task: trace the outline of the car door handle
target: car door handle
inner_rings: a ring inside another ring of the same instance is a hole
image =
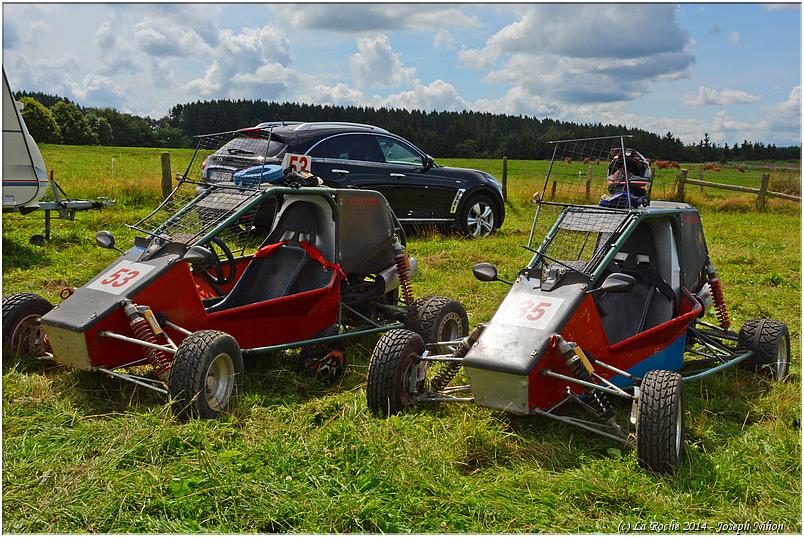
[[[340,174],[347,175],[350,173],[348,170],[338,169],[332,169],[331,171],[334,173]]]
[[[406,175],[402,173],[390,173],[389,175],[392,177],[405,177]]]

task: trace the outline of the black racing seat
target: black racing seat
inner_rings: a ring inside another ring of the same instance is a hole
[[[607,272],[621,272],[633,276],[637,281],[632,289],[623,293],[607,293],[596,300],[609,344],[614,344],[672,319],[675,315],[676,303],[675,295],[669,284],[661,277],[652,234],[647,226],[640,226],[622,248],[610,265]]]
[[[295,202],[285,210],[274,229],[266,239],[229,293],[218,303],[208,308],[206,312],[211,313],[273,299],[324,286],[329,282],[330,276],[321,265],[310,257],[300,243],[304,241],[315,246],[316,213],[310,204],[302,202]]]

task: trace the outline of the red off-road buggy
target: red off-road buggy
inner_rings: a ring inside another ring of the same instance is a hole
[[[226,408],[241,381],[244,357],[301,347],[301,362],[306,371],[335,380],[344,368],[342,341],[407,326],[431,342],[460,337],[468,332],[467,316],[461,303],[437,296],[414,301],[410,281],[417,265],[405,250],[405,235],[383,196],[376,191],[302,187],[303,177],[292,174],[280,185],[245,189],[230,183],[209,184],[191,179],[207,155],[233,139],[244,139],[242,132],[202,137],[193,159],[172,194],[157,209],[131,227],[139,233],[132,247],[83,287],[62,292],[63,302],[55,306],[36,294],[14,294],[3,299],[3,354],[51,357],[67,367],[102,372],[170,396],[177,414],[213,418]],[[125,368],[152,364],[155,377],[135,375]],[[97,234],[99,245],[116,249],[111,233],[104,231]],[[270,137],[270,132],[258,130],[246,134],[252,137]]]
[[[787,377],[791,348],[788,329],[783,322],[765,319],[747,320],[738,333],[732,331],[720,280],[709,256],[698,211],[685,203],[649,202],[650,176],[641,155],[625,147],[624,136],[556,142],[550,170],[541,191],[535,195],[536,212],[527,249],[535,254],[518,274],[491,321],[475,328],[467,338],[430,344],[414,333],[403,329],[388,332],[378,341],[369,367],[367,393],[369,407],[382,417],[401,411],[412,403],[439,401],[469,401],[516,414],[545,417],[636,446],[638,462],[654,472],[672,472],[681,462],[684,436],[684,384],[738,364],[780,380]],[[539,216],[552,209],[557,215],[540,247],[533,249],[531,244]],[[501,281],[494,266],[483,262],[474,267],[475,276],[482,281]],[[624,398],[632,403],[629,418],[620,420],[610,397]],[[716,313],[717,325],[702,320],[711,307]],[[462,368],[468,383],[452,384]],[[574,405],[580,412],[565,412]]]

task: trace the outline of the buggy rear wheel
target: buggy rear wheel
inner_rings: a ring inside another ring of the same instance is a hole
[[[376,416],[385,417],[399,413],[413,403],[413,395],[419,388],[419,381],[417,373],[418,357],[425,351],[425,345],[420,335],[412,331],[401,329],[395,329],[387,332],[381,337],[374,348],[368,370],[366,391],[368,407]]]
[[[31,293],[16,293],[3,298],[2,307],[3,360],[9,360],[25,356],[40,356],[46,351],[45,335],[40,318],[54,308],[52,304],[41,296]]]
[[[205,419],[214,419],[227,409],[232,396],[237,394],[242,383],[243,369],[242,353],[235,339],[226,333],[212,330],[203,330],[191,334],[180,344],[173,360],[168,383],[174,413],[181,418],[194,417]]]
[[[685,432],[685,413],[682,376],[678,373],[664,370],[654,370],[648,372],[643,378],[639,388],[638,417],[636,428],[636,446],[638,463],[643,467],[653,472],[669,474],[673,473],[680,464],[682,457]]]
[[[790,358],[790,339],[788,327],[783,322],[766,319],[750,319],[740,328],[738,345],[740,349],[753,351],[753,355],[739,364],[743,367],[756,372],[764,373],[775,380],[783,380],[789,372]]]
[[[439,296],[430,296],[416,300],[410,310],[408,315],[407,328],[419,334],[427,344],[443,341],[450,341],[462,338],[468,335],[469,327],[468,317],[465,308],[459,301]]]

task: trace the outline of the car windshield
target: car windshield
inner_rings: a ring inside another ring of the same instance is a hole
[[[222,147],[214,154],[217,156],[249,156],[254,155],[260,157],[272,157],[276,156],[284,150],[287,146],[286,144],[277,140],[269,140],[265,138],[257,138],[241,136],[232,139]]]

